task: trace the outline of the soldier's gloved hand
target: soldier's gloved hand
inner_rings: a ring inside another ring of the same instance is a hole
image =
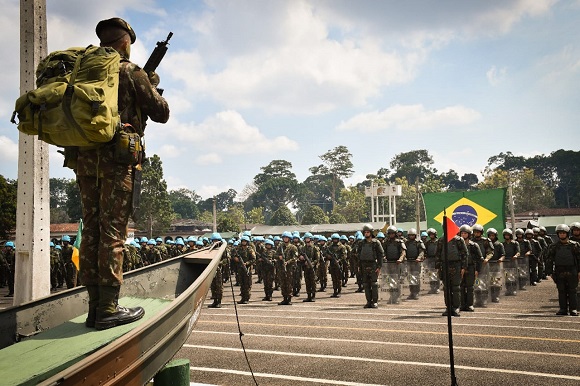
[[[158,74],[156,72],[152,71],[153,72],[148,73],[148,77],[150,82],[152,86],[156,88],[159,84],[160,82],[160,78]]]

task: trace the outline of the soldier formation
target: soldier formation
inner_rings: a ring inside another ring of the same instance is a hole
[[[376,233],[370,225],[350,236],[333,233],[329,239],[322,235],[286,231],[280,236],[252,236],[248,230],[237,239],[224,240],[219,233],[213,233],[209,238],[179,237],[175,240],[143,237],[135,239],[125,244],[123,266],[125,272],[153,264],[218,243],[228,243],[211,285],[213,303],[209,307],[220,308],[223,296],[223,285],[233,277],[240,290],[241,299],[236,303],[245,305],[250,301],[253,276],[257,277],[256,283],[263,283],[264,291],[263,301],[272,301],[273,292],[280,290],[283,299],[278,305],[292,305],[292,298],[300,297],[303,281],[306,295],[302,302],[315,302],[317,292],[326,292],[330,272],[333,298],[339,298],[352,277],[357,287],[356,292],[365,292],[366,301],[365,308],[377,308],[380,293],[385,303],[399,304],[403,285],[408,286],[408,300],[418,300],[422,282],[428,286],[427,294],[439,294],[442,283],[449,283],[451,296],[449,300],[445,290],[445,303],[451,302],[451,316],[459,316],[461,311],[472,312],[478,307],[485,307],[488,301],[499,302],[501,296],[513,296],[551,276],[557,286],[559,298],[559,315],[578,316],[577,297],[580,261],[580,222],[569,225],[561,224],[556,227],[557,241],[553,242],[543,227],[524,230],[516,229],[514,238],[511,229],[503,229],[501,242],[497,230],[490,228],[485,232],[480,224],[461,226],[458,233],[445,245],[443,238],[438,238],[436,229],[431,228],[419,235],[416,229],[410,228],[404,238],[402,229],[390,226],[383,232]],[[78,284],[76,267],[72,262],[72,248],[68,235],[50,243],[51,273],[52,290],[66,286],[70,289]],[[14,282],[14,244],[10,241],[3,246],[0,256],[0,285],[9,285],[9,296],[13,296]],[[447,280],[444,280],[444,263],[447,263]]]

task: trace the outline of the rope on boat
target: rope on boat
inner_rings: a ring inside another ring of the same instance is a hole
[[[233,283],[230,276],[229,280],[231,289],[231,290],[234,307],[237,325],[238,330],[239,334],[239,338],[244,355],[253,380],[256,386],[258,386],[258,384],[248,357],[244,343],[242,339],[244,335],[241,329],[237,307],[234,289]]]

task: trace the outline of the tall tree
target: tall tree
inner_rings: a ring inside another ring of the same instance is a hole
[[[405,177],[407,181],[414,183],[418,177],[421,182],[426,178],[430,177],[437,173],[437,171],[433,166],[434,162],[431,155],[429,154],[427,150],[415,150],[398,154],[391,160],[390,165],[391,169],[395,172],[391,176],[391,181],[395,181],[396,179]]]
[[[336,204],[336,194],[338,190],[344,186],[344,179],[351,177],[354,173],[352,160],[352,155],[346,146],[340,145],[318,157],[324,162],[321,165],[313,167],[309,169],[313,175],[327,176],[330,177],[330,187],[331,199],[333,206]]]
[[[580,206],[580,151],[567,151],[561,149],[550,154],[550,163],[556,174],[556,197],[558,205],[567,208]]]
[[[292,213],[289,208],[285,206],[281,206],[274,212],[270,220],[269,224],[274,226],[277,225],[285,225],[289,226],[294,225],[299,225],[295,217]]]
[[[305,211],[300,224],[306,225],[313,224],[328,224],[328,218],[321,208],[318,206],[312,205]]]
[[[50,198],[50,223],[65,223],[69,221],[69,218],[66,211],[66,206],[68,198],[66,190],[69,182],[75,180],[71,180],[64,178],[50,178],[49,182]]]
[[[201,211],[208,211],[213,213],[213,203],[215,197],[216,204],[216,208],[217,212],[225,211],[233,205],[234,205],[234,199],[237,195],[236,190],[232,189],[227,189],[229,190],[220,193],[213,197],[207,199],[200,202],[198,206]]]
[[[17,185],[16,181],[8,180],[1,175],[0,176],[0,238],[7,239],[10,233],[15,230],[16,224],[17,189]]]
[[[332,224],[342,224],[347,223],[347,221],[345,217],[341,214],[337,212],[333,212],[329,217],[329,223]]]
[[[147,158],[143,165],[142,191],[141,194],[141,208],[140,219],[138,223],[139,228],[146,230],[150,238],[156,235],[160,235],[166,232],[175,216],[172,208],[167,189],[167,184],[163,177],[163,172],[162,161],[157,154]]]
[[[524,169],[522,172],[518,173],[515,179],[515,186],[513,190],[514,198],[514,208],[516,213],[526,212],[528,211],[552,207],[555,203],[554,196],[554,192],[546,186],[546,184],[536,175],[532,169]]]
[[[179,189],[170,191],[169,196],[173,210],[180,218],[185,219],[195,219],[199,216],[200,212],[197,204],[201,201],[201,197],[192,190],[184,188]]]
[[[292,166],[290,162],[283,160],[273,160],[266,166],[260,168],[262,172],[256,175],[253,182],[257,189],[252,196],[254,206],[260,206],[266,209],[275,210],[281,207],[295,202],[297,198],[299,189],[299,185],[295,175],[291,170]]]
[[[83,216],[82,211],[82,207],[79,186],[75,180],[71,179],[67,184],[66,189],[67,200],[66,205],[66,212],[70,222],[78,222]]]
[[[246,213],[246,222],[252,224],[264,224],[265,222],[264,212],[264,208],[262,207],[255,207]]]
[[[333,213],[339,213],[346,221],[344,222],[355,223],[364,221],[368,218],[369,210],[366,203],[364,191],[363,191],[351,186],[350,188],[341,189],[339,197],[338,203]]]

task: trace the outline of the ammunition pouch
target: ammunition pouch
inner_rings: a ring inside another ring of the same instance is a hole
[[[130,124],[124,124],[122,129],[116,133],[114,141],[115,144],[114,157],[116,163],[134,166],[141,163],[144,155],[144,147],[140,135],[134,132],[135,131]]]

